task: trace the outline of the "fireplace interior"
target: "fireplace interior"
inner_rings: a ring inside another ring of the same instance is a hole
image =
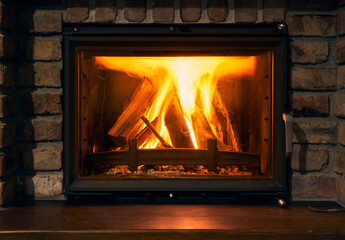
[[[278,29],[276,25],[254,29],[249,27],[237,28],[182,26],[157,26],[114,28],[72,27],[66,29],[65,38],[66,107],[67,111],[65,127],[68,171],[67,184],[72,188],[79,183],[83,186],[76,191],[93,190],[155,190],[181,190],[234,191],[256,190],[284,191],[286,178],[284,124],[282,117],[286,93],[284,56],[286,51],[284,29]],[[86,182],[92,183],[84,189]],[[100,181],[106,185],[97,185]]]

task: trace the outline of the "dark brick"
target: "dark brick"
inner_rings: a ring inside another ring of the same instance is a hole
[[[16,2],[22,6],[27,7],[33,7],[37,8],[41,7],[51,7],[60,8],[63,6],[63,2],[66,2],[66,0],[29,0],[31,1],[23,0],[16,0]]]
[[[345,38],[344,40],[338,41],[336,44],[336,59],[337,63],[345,63]]]
[[[339,0],[338,2],[338,6],[344,6],[345,4],[345,0]]]
[[[313,42],[305,40],[295,40],[295,41],[291,43],[291,61],[294,63],[322,63],[326,61],[327,61],[329,53],[329,46],[327,41],[319,42]]]
[[[337,19],[337,30],[338,34],[342,35],[345,34],[345,11],[342,11],[342,12],[338,14]]]
[[[302,198],[334,198],[336,195],[336,182],[334,177],[324,176],[310,176],[306,175],[302,176],[298,175],[294,175],[292,178],[292,197],[295,198],[301,197]]]
[[[61,11],[57,10],[36,10],[34,11],[25,11],[20,15],[21,21],[19,28],[22,31],[26,31],[34,33],[44,33],[57,32],[61,32],[62,28],[62,15]]]
[[[312,93],[308,94],[304,93],[294,93],[292,97],[292,113],[296,116],[327,116],[329,113],[329,101],[328,94],[318,93]]]
[[[62,145],[63,144],[50,143],[48,144],[38,144],[37,148],[31,149],[24,149],[23,152],[23,159],[24,169],[31,170],[59,170],[61,167]]]
[[[16,134],[16,127],[15,123],[0,123],[0,148],[3,148],[11,145],[14,143]]]
[[[336,75],[337,73],[335,68],[308,69],[306,68],[293,68],[292,73],[291,88],[299,90],[336,90]]]
[[[0,36],[0,57],[2,57],[10,59],[14,59],[16,56],[16,46],[15,41],[7,36],[1,35]]]
[[[70,22],[81,22],[87,19],[89,14],[88,5],[89,1],[72,0],[68,0],[67,3],[67,21]]]
[[[181,19],[182,19],[183,22],[198,22],[201,16],[201,0],[180,0]]]
[[[306,172],[315,171],[319,171],[324,165],[328,163],[329,156],[328,151],[329,150],[323,149],[316,150],[312,149],[304,149],[304,145],[300,145],[298,149],[294,144],[294,149],[292,153],[292,159],[291,166],[292,170],[297,171]]]
[[[208,13],[209,17],[212,21],[219,22],[224,22],[226,19],[227,18],[229,9],[228,8],[228,4],[229,4],[227,0],[208,0]]]
[[[238,22],[256,22],[257,18],[257,1],[255,0],[244,0],[240,1],[235,1],[235,21]]]
[[[1,95],[0,96],[0,118],[5,117],[7,117],[13,115],[15,112],[16,114],[16,105],[15,96]]]
[[[145,20],[146,16],[146,0],[139,1],[133,0],[126,0],[124,1],[125,5],[124,16],[127,21],[132,22],[141,22]]]
[[[341,88],[345,88],[345,65],[343,66],[338,66],[338,74],[337,78],[338,82],[338,86]]]
[[[334,156],[335,160],[334,171],[344,176],[345,176],[345,152],[336,151]]]
[[[337,123],[334,121],[314,121],[310,120],[308,121],[295,121],[293,124],[293,142],[296,143],[330,143],[337,144]]]
[[[288,21],[289,31],[289,35],[296,36],[300,35],[301,36],[335,36],[336,34],[335,28],[336,24],[336,18],[333,16],[291,16],[293,17],[289,17]]]
[[[0,154],[0,177],[3,177],[9,175],[15,171],[18,167],[18,156],[16,151],[12,150],[8,151],[2,152]]]
[[[17,178],[13,177],[5,181],[0,182],[0,205],[5,205],[12,201],[16,196],[16,179]]]
[[[289,2],[289,6],[291,9],[302,10],[310,11],[313,10],[332,10],[336,8],[336,5],[334,0],[290,0]]]
[[[110,0],[98,0],[96,1],[95,18],[96,22],[111,22],[115,21],[117,9],[116,1]]]
[[[14,73],[14,66],[12,65],[4,65],[0,64],[0,86],[5,86],[5,87],[9,86],[13,86],[15,84]]]
[[[43,173],[39,173],[34,176],[26,176],[24,180],[24,190],[26,195],[32,197],[45,197],[54,196],[62,194],[62,186],[63,176],[62,172],[41,172]]]
[[[18,136],[19,139],[22,139],[26,141],[43,141],[58,140],[62,140],[62,120],[59,118],[55,118],[39,117],[41,118],[37,118],[30,121],[25,121],[21,126],[20,132]]]
[[[345,122],[341,121],[340,123],[339,121],[338,134],[338,142],[343,145],[345,145]]]
[[[26,59],[29,60],[36,60],[49,61],[60,60],[61,58],[61,47],[60,38],[52,37],[35,37],[35,38],[28,40],[26,46]]]
[[[154,22],[173,22],[174,20],[174,0],[154,0],[153,3],[154,3],[153,8],[153,16]]]
[[[61,76],[60,78],[61,67],[59,64],[53,63],[35,63],[33,64],[27,64],[19,68],[18,79],[18,85],[21,86],[50,87],[61,87]]]
[[[335,112],[336,116],[341,117],[345,117],[345,92],[339,92],[335,94]]]
[[[278,0],[280,1],[274,0],[264,0],[263,19],[266,22],[283,22],[285,19],[285,14],[286,4],[285,0]]]
[[[35,93],[27,94],[25,95],[24,108],[24,112],[28,114],[60,114],[61,112],[61,95],[60,93],[56,93],[50,92],[46,93],[34,92]]]
[[[339,177],[337,181],[338,191],[338,201],[339,201],[344,204],[345,204],[345,178],[343,177]]]
[[[15,16],[15,7],[10,5],[11,4],[6,4],[0,3],[0,27],[10,29],[12,29],[15,24],[16,17]]]

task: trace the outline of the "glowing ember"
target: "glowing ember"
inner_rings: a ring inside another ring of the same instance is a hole
[[[135,92],[121,115],[108,134],[116,137],[123,136],[127,139],[135,137],[148,126],[140,119],[143,115],[152,123],[157,119],[155,128],[164,141],[174,147],[182,147],[207,148],[207,138],[217,139],[217,149],[239,151],[239,144],[231,123],[229,115],[222,101],[217,89],[217,81],[224,76],[250,76],[254,75],[257,58],[253,56],[245,57],[120,57],[96,56],[96,61],[99,65],[109,69],[124,72],[128,75],[142,79],[142,83]],[[138,148],[153,148],[162,147],[162,143],[154,135],[150,135]]]

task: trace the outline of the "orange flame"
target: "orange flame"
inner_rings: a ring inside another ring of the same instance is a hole
[[[196,129],[196,126],[193,127],[193,116],[197,107],[201,108],[213,135],[222,142],[224,137],[220,131],[217,131],[220,125],[215,116],[217,110],[211,105],[217,88],[217,83],[220,78],[230,75],[247,75],[252,76],[255,72],[257,58],[255,56],[241,57],[227,56],[205,57],[145,57],[101,56],[96,58],[96,63],[109,69],[125,72],[127,75],[132,76],[149,79],[156,90],[156,96],[151,106],[145,114],[146,118],[152,122],[158,115],[159,119],[156,129],[168,144],[172,144],[169,133],[164,121],[172,96],[175,91],[179,99],[186,124],[188,126],[189,134],[195,148],[198,148],[198,140],[197,135],[202,134],[203,129]],[[156,148],[161,144],[154,136],[150,136],[139,148]],[[233,149],[238,150],[238,146],[232,140]],[[145,128],[143,122],[139,130]]]

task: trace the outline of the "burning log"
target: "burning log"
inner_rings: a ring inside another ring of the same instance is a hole
[[[216,128],[216,130],[218,134],[218,136],[222,136],[222,139],[225,144],[229,146],[232,151],[241,151],[241,146],[239,142],[239,139],[235,136],[238,136],[235,131],[236,128],[233,127],[230,121],[230,117],[227,110],[225,105],[223,103],[219,92],[216,90],[213,97],[212,104],[214,108],[215,112],[216,118],[212,118],[210,121]],[[217,124],[216,120],[218,120],[219,125]],[[217,128],[218,125],[219,127]]]
[[[142,116],[141,118],[147,126],[157,138],[162,144],[165,148],[172,148],[172,146],[165,142],[165,141],[159,134],[155,129],[150,122],[146,117]]]
[[[195,135],[197,140],[198,147],[201,148],[207,148],[207,139],[217,139],[217,146],[218,150],[225,151],[229,151],[230,149],[221,141],[214,135],[211,129],[211,127],[201,107],[200,106],[196,104],[195,110],[191,117],[192,119],[193,128],[196,129],[202,129],[202,131],[195,131]]]
[[[185,120],[184,117],[180,103],[180,102],[175,92],[173,96],[165,117],[165,124],[168,130],[170,137],[172,143],[174,147],[179,148],[194,148],[194,146],[190,136],[189,130]]]
[[[141,146],[152,134],[152,132],[149,127],[146,126],[143,130],[139,132],[140,133],[135,136],[135,137],[138,141],[138,146]],[[151,124],[155,129],[158,122],[158,118],[156,117],[151,123]]]
[[[140,125],[138,123],[141,117],[147,110],[150,106],[156,94],[156,90],[148,79],[144,77],[142,84],[136,89],[128,103],[125,107],[124,110],[113,126],[109,131],[108,134],[117,137],[126,137],[127,141],[131,136],[128,134],[132,132],[134,128],[140,128]]]

